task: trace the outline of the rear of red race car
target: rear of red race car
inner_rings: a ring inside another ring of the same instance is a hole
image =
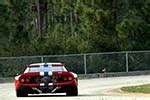
[[[15,81],[16,93],[17,97],[21,97],[28,96],[28,94],[33,94],[50,93],[66,93],[66,95],[71,96],[77,96],[78,94],[78,81],[76,73],[68,72],[62,64],[50,64],[52,63],[44,64],[43,63],[41,64],[31,65],[27,67],[25,72],[24,73],[20,75],[15,77]]]

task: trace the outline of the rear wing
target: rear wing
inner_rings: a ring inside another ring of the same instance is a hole
[[[27,67],[24,73],[31,72],[52,72],[63,71],[67,72],[66,67],[65,69],[64,64],[60,64],[62,63],[58,64],[38,64],[40,65],[36,64],[32,64],[28,66]]]

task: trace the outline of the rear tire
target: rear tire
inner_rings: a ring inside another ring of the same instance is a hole
[[[19,89],[20,90],[16,90],[16,96],[19,97],[27,97],[28,95],[28,94],[27,90]]]
[[[68,89],[66,93],[67,96],[78,96],[78,88],[74,86],[70,86],[69,88],[68,86]]]

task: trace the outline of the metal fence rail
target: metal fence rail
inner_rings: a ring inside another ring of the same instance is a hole
[[[0,57],[0,76],[13,76],[18,73],[23,71],[26,68],[24,67],[32,63],[47,62],[61,62],[65,64],[68,70],[72,71],[79,74],[90,74],[94,73],[111,72],[120,72],[137,71],[150,70],[150,51],[125,51],[123,52],[112,52],[94,53],[78,54],[60,55],[51,55],[35,56],[31,56],[13,57]]]

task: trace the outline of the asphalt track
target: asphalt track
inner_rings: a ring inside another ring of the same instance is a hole
[[[114,92],[109,92],[117,88],[119,88],[123,86],[137,85],[141,84],[145,84],[150,83],[150,75],[146,76],[139,76],[121,77],[103,78],[91,79],[79,80],[79,96],[75,97],[67,97],[63,94],[53,95],[54,94],[33,95],[29,95],[29,97],[23,97],[18,98],[15,96],[15,92],[14,85],[15,84],[11,83],[0,84],[0,100],[150,100],[150,96],[140,95],[131,95],[117,94]]]

